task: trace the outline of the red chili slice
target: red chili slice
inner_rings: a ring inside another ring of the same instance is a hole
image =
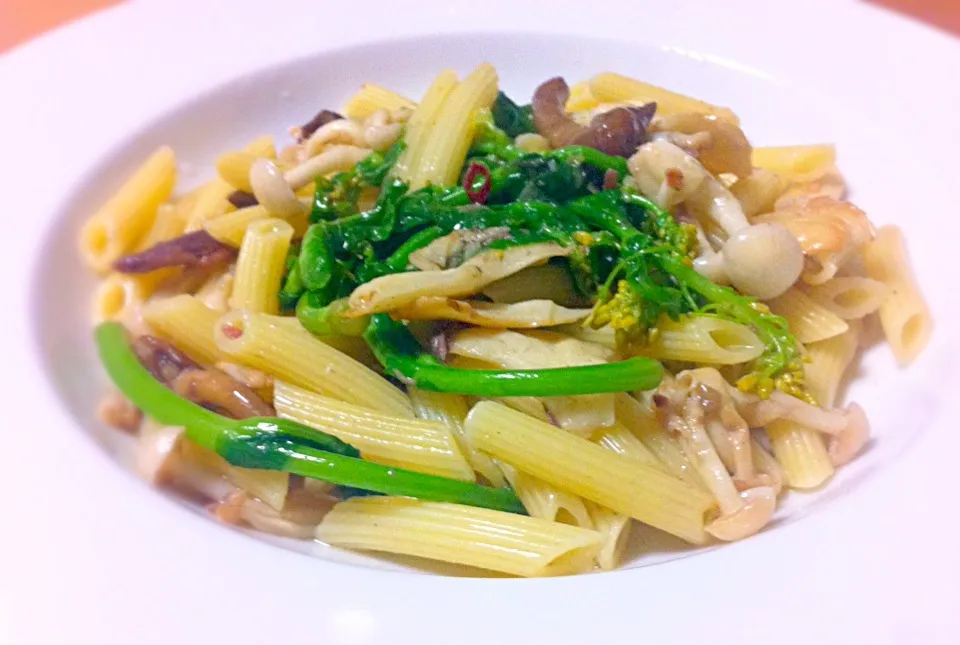
[[[481,204],[485,203],[491,190],[491,178],[490,171],[483,163],[477,162],[472,162],[464,176],[463,186],[469,199],[474,203]],[[483,182],[481,186],[475,187],[477,177],[483,177]]]

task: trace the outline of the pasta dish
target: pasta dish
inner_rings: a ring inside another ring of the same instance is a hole
[[[882,334],[901,366],[912,362],[930,339],[932,321],[909,264],[899,227],[877,227],[849,200],[832,145],[753,148],[731,110],[610,72],[570,86],[560,76],[541,83],[524,106],[499,91],[496,69],[483,63],[462,79],[451,69],[438,74],[418,102],[376,85],[365,84],[338,113],[326,109],[291,132],[293,142],[279,150],[269,135],[219,157],[214,178],[194,190],[178,191],[176,154],[167,146],[155,151],[84,226],[79,241],[82,257],[101,279],[94,297],[95,343],[114,387],[100,403],[102,420],[136,436],[136,467],[149,481],[197,496],[219,521],[291,538],[319,540],[333,546],[439,560],[517,576],[563,575],[619,566],[630,532],[664,532],[694,545],[743,539],[765,528],[788,492],[818,489],[862,451],[870,436],[862,407],[840,396],[864,346]]]

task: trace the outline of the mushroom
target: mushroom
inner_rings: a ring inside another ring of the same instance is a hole
[[[724,271],[733,286],[743,293],[762,299],[769,299],[783,294],[798,280],[804,268],[804,258],[803,251],[796,237],[784,226],[772,223],[761,223],[740,230],[727,239],[720,254]]]
[[[865,414],[861,407],[856,404],[851,404],[846,411],[847,424],[840,432],[829,438],[827,448],[832,464],[836,467],[844,465],[850,461],[863,449],[869,438],[869,424]]]
[[[776,494],[773,488],[764,486],[748,489],[739,494],[743,502],[741,507],[733,513],[722,515],[707,525],[705,530],[718,539],[725,541],[734,541],[753,535],[769,523],[776,508]]]
[[[260,416],[274,416],[275,412],[272,407],[266,404],[252,389],[218,370],[189,369],[182,372],[170,383],[170,387],[181,396],[206,407],[211,407],[228,416],[238,419]]]
[[[570,93],[568,85],[562,77],[555,77],[541,84],[535,92],[532,101],[534,125],[538,133],[545,137],[553,148],[571,145],[581,145],[594,148],[606,154],[624,157],[629,157],[646,138],[647,128],[656,111],[656,103],[650,103],[640,107],[619,107],[594,116],[589,126],[580,125],[565,111],[565,105]]]
[[[323,109],[316,114],[312,119],[303,125],[293,130],[292,134],[294,134],[298,143],[302,143],[313,135],[318,129],[327,124],[334,121],[343,119],[344,117],[338,113],[327,109]]]
[[[309,207],[309,202],[305,203],[298,198],[295,192],[313,181],[316,177],[350,169],[369,155],[373,150],[352,145],[333,145],[318,155],[308,159],[284,174],[274,161],[262,158],[258,159],[250,166],[250,183],[256,199],[269,213],[284,218],[289,218],[305,213]]]
[[[752,174],[752,148],[741,129],[735,125],[711,115],[692,113],[682,113],[671,115],[663,115],[654,120],[650,127],[650,131],[696,136],[696,155],[699,161],[707,170],[715,175],[723,173],[732,173],[742,178]]]
[[[199,365],[170,343],[154,336],[145,335],[137,338],[132,344],[132,348],[143,365],[156,379],[168,385],[185,370],[198,369]]]
[[[235,250],[221,243],[204,230],[198,230],[167,241],[161,242],[141,252],[121,257],[114,264],[114,269],[120,273],[135,274],[148,273],[166,267],[201,268],[219,264],[233,257]]]
[[[264,158],[259,158],[251,165],[249,177],[254,196],[265,209],[272,214],[285,218],[295,217],[307,210],[297,197],[294,190],[274,161]]]
[[[150,422],[145,425],[139,437],[136,459],[137,471],[150,483],[159,485],[171,482],[177,475],[177,464],[180,459],[178,452],[179,445],[185,431],[184,427],[174,426],[162,426]]]

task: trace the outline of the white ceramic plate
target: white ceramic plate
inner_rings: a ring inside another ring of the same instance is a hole
[[[957,168],[960,44],[936,32],[852,2],[807,2],[790,6],[754,1],[646,3],[618,0],[596,3],[447,2],[418,8],[391,3],[331,7],[308,1],[150,2],[141,0],[110,10],[38,40],[0,59],[4,248],[0,261],[12,300],[2,320],[6,371],[1,473],[5,502],[0,557],[0,640],[21,643],[211,643],[436,644],[525,643],[955,643],[960,636],[960,556],[952,477],[958,464],[956,295]],[[104,381],[91,352],[86,308],[93,279],[83,271],[73,249],[78,224],[116,187],[122,174],[159,142],[175,146],[187,183],[202,180],[216,154],[266,131],[278,135],[322,107],[339,105],[362,81],[374,81],[418,95],[441,65],[465,70],[485,59],[497,65],[505,90],[523,98],[543,79],[559,73],[576,80],[610,68],[735,108],[754,144],[836,142],[856,202],[878,223],[899,222],[906,230],[917,271],[938,319],[934,342],[916,366],[901,374],[883,348],[870,353],[850,394],[867,408],[876,432],[871,448],[819,495],[792,495],[777,525],[748,540],[689,557],[649,556],[616,573],[542,580],[452,578],[411,572],[398,564],[311,547],[313,559],[223,528],[142,484],[118,465],[115,435],[96,424],[92,408]]]

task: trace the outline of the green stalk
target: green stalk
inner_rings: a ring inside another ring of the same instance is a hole
[[[308,292],[299,299],[296,308],[296,316],[303,327],[312,333],[319,336],[341,336],[358,337],[363,335],[370,317],[364,316],[356,318],[349,318],[343,315],[349,308],[348,300],[344,298],[336,300],[326,305],[322,304],[323,299],[314,292]]]
[[[654,389],[659,383],[664,373],[661,364],[653,359],[637,357],[611,364],[535,370],[474,370],[449,367],[424,351],[403,324],[393,320],[386,314],[375,314],[371,320],[364,337],[387,373],[395,376],[424,390],[487,397],[532,396],[564,396]]]
[[[490,488],[467,482],[380,465],[359,459],[357,449],[333,436],[289,420],[275,418],[227,419],[180,397],[157,381],[141,364],[130,347],[125,329],[119,323],[103,323],[96,328],[95,339],[102,362],[109,376],[122,393],[146,414],[164,425],[183,426],[189,439],[218,453],[231,464],[241,467],[283,471],[332,483],[390,495],[410,496],[435,501],[452,502],[518,513],[524,513],[523,506],[512,490]]]

